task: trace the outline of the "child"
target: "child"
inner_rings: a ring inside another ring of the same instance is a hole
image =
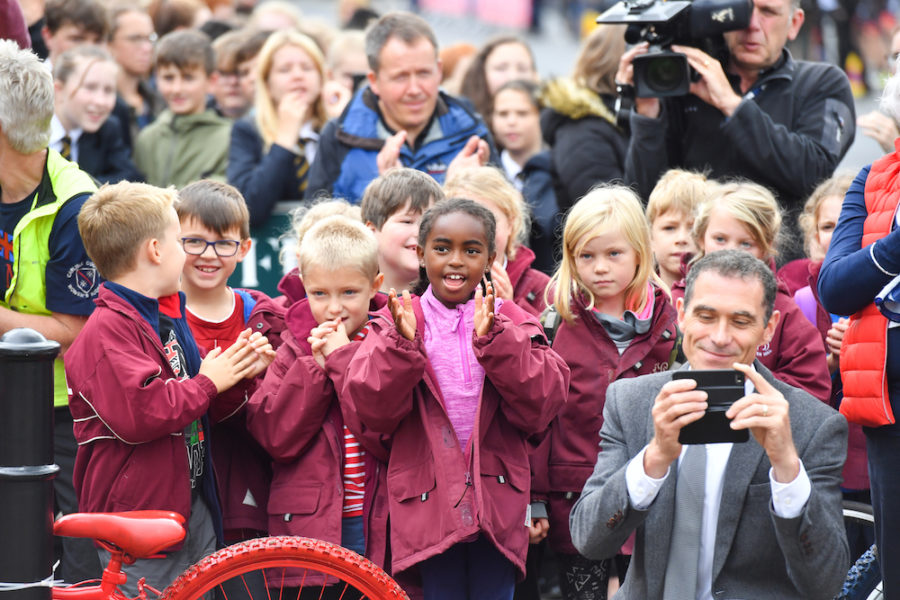
[[[42,54],[41,49],[36,46],[37,53],[46,59],[48,67],[53,65],[62,53],[80,44],[101,45],[105,43],[109,29],[106,6],[100,0],[48,0],[43,8],[44,18],[40,32],[46,53]]]
[[[569,369],[548,346],[539,324],[513,302],[496,301],[489,283],[484,295],[480,285],[495,258],[493,214],[472,200],[454,199],[437,204],[423,215],[417,248],[427,286],[420,298],[390,291],[390,315],[383,310],[348,365],[342,400],[367,428],[392,436],[387,473],[390,513],[392,566],[394,575],[415,567],[422,578],[425,599],[511,598],[517,574],[522,575],[528,542],[529,470],[527,436],[543,431],[565,401]]]
[[[523,203],[521,194],[510,184],[498,169],[485,166],[461,170],[449,177],[444,187],[445,194],[449,197],[462,197],[471,199],[488,208],[495,217],[496,227],[497,258],[491,266],[491,280],[496,296],[505,300],[512,300],[521,308],[538,318],[546,307],[544,291],[550,279],[546,274],[531,267],[535,259],[535,255],[530,248],[523,245],[528,229],[526,208]]]
[[[364,224],[337,215],[320,220],[304,236],[298,252],[299,267],[308,296],[287,309],[282,345],[259,390],[252,397],[247,410],[248,429],[273,458],[273,477],[268,505],[270,534],[312,537],[340,544],[383,565],[386,551],[387,500],[384,496],[386,450],[380,438],[361,427],[353,414],[342,413],[340,403],[342,383],[350,371],[346,366],[360,344],[352,343],[366,337],[369,311],[384,305],[386,297],[377,293],[383,277],[378,273],[377,242]],[[304,581],[305,572],[288,573],[284,582],[295,587]],[[309,576],[305,583],[322,585]]]
[[[626,187],[609,185],[592,190],[569,210],[564,226],[562,261],[552,280],[553,306],[561,318],[552,345],[572,371],[568,399],[535,456],[550,456],[543,465],[535,464],[535,487],[549,489],[549,543],[557,555],[563,599],[606,599],[610,560],[592,560],[579,555],[571,542],[568,525],[569,514],[595,464],[607,386],[616,380],[670,369],[677,334],[676,315],[665,286],[653,269],[649,228],[638,197]],[[618,577],[624,578],[624,560],[617,560]]]
[[[536,253],[535,268],[552,275],[555,265],[556,251],[558,247],[557,234],[562,218],[558,205],[554,188],[550,151],[543,151],[540,117],[542,108],[539,99],[540,89],[535,82],[514,79],[500,87],[493,100],[492,127],[497,144],[503,147],[500,157],[503,168],[507,176],[522,194],[532,213],[532,225],[529,237],[529,247]]]
[[[444,199],[444,192],[434,179],[426,174],[411,168],[397,168],[375,179],[366,187],[361,203],[362,219],[375,234],[379,249],[378,263],[384,278],[380,291],[387,293],[391,289],[410,289],[419,277],[419,261],[416,252],[420,221],[424,212],[432,205]]]
[[[99,181],[113,183],[123,180],[139,181],[141,176],[131,159],[130,150],[123,140],[121,126],[117,118],[110,118],[116,99],[116,82],[118,67],[111,56],[102,48],[90,45],[81,45],[63,53],[54,64],[54,84],[55,98],[54,117],[51,122],[51,147],[59,151],[63,157],[78,163],[81,168]]]
[[[742,182],[718,185],[709,197],[697,207],[692,235],[698,250],[694,262],[707,253],[731,248],[744,250],[764,261],[768,261],[774,270],[774,259],[782,220],[780,208],[771,192],[757,184]],[[825,358],[825,353],[816,330],[804,316],[783,284],[779,283],[774,307],[781,315],[771,341],[757,350],[757,359],[782,381],[805,390],[827,403],[831,394],[831,382]],[[684,280],[676,283],[672,289],[673,299],[684,295]]]
[[[181,226],[181,242],[186,254],[181,286],[186,298],[186,318],[198,347],[207,354],[215,348],[226,348],[235,342],[246,327],[267,337],[275,349],[280,343],[280,334],[283,329],[283,308],[261,292],[228,288],[227,280],[250,249],[249,216],[244,199],[234,187],[219,182],[202,180],[187,186],[179,192],[176,207]],[[270,480],[270,458],[247,432],[243,416],[238,413],[212,426],[213,456],[222,508],[226,543],[231,543],[265,535],[267,528],[266,506]]]
[[[650,195],[646,210],[646,216],[650,223],[651,231],[651,245],[658,275],[669,288],[684,277],[684,257],[696,254],[696,247],[691,236],[691,231],[695,206],[704,200],[710,188],[703,174],[677,169],[671,169],[660,178]]]
[[[102,188],[86,202],[77,219],[86,250],[106,281],[100,289],[96,308],[67,353],[66,369],[78,448],[74,477],[80,509],[85,512],[109,512],[150,509],[175,511],[188,522],[185,542],[171,548],[164,559],[139,560],[122,568],[128,575],[127,593],[133,595],[142,576],[156,589],[164,589],[187,566],[213,551],[221,537],[221,518],[206,436],[210,420],[230,414],[245,400],[240,386],[231,395],[220,395],[245,379],[255,377],[275,356],[265,337],[246,330],[228,350],[213,349],[202,361],[184,316],[184,298],[177,292],[184,262],[178,215],[173,206],[176,192],[136,183],[123,182]],[[100,549],[101,563],[106,564],[109,554]]]
[[[179,30],[161,38],[156,49],[156,79],[158,88],[168,107],[153,122],[142,130],[135,140],[134,162],[150,184],[181,187],[199,179],[210,178],[224,181],[230,140],[231,122],[207,106],[207,95],[209,91],[209,78],[214,68],[214,59],[211,44],[205,34],[194,30]]]

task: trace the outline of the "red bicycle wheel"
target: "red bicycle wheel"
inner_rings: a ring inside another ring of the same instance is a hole
[[[217,599],[228,600],[276,600],[294,600],[302,597],[303,585],[290,587],[290,595],[284,594],[285,572],[302,573],[302,581],[320,581],[327,575],[338,579],[337,583],[329,585],[327,597],[379,600],[408,600],[407,594],[379,567],[367,559],[338,545],[315,539],[291,536],[262,538],[246,541],[224,548],[208,556],[185,571],[163,592],[162,600],[196,600],[213,591]],[[319,587],[315,587],[314,597],[326,597]],[[250,582],[263,582],[262,590]]]

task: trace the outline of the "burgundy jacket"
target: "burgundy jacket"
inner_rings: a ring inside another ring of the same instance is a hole
[[[546,307],[545,296],[545,289],[550,280],[546,274],[530,267],[536,258],[534,252],[526,246],[520,246],[516,253],[516,259],[508,262],[506,268],[513,290],[514,296],[513,301],[522,309],[534,316],[539,317]]]
[[[218,489],[223,511],[223,519],[227,543],[249,536],[254,537],[267,531],[268,517],[266,509],[271,481],[270,458],[266,452],[246,430],[246,411],[242,410],[213,425],[211,433],[212,441],[212,455],[216,470]],[[275,350],[282,344],[281,333],[284,328],[284,308],[261,291],[238,289],[250,313],[246,321],[246,326],[265,335]],[[262,380],[264,374],[257,377],[248,391],[251,395]],[[235,535],[235,530],[250,530],[240,535]],[[253,306],[248,306],[248,297]]]
[[[772,372],[775,377],[783,382],[806,391],[825,403],[829,403],[831,395],[831,378],[827,367],[826,356],[818,330],[806,318],[793,299],[784,283],[779,280],[774,307],[781,315],[770,343],[759,347],[756,354],[757,359]],[[683,279],[672,286],[672,302],[684,296],[685,282]]]
[[[307,340],[310,330],[317,325],[305,299],[294,304],[285,315],[284,342],[266,373],[264,380],[247,405],[247,424],[250,432],[272,457],[272,481],[268,503],[269,535],[297,535],[320,539],[340,544],[343,506],[344,423],[366,449],[364,519],[367,557],[380,565],[384,565],[387,537],[387,501],[385,489],[387,447],[384,438],[361,427],[357,421],[343,419],[337,391],[348,372],[348,363],[359,347],[356,341],[328,355],[324,371],[314,360]],[[285,581],[292,585],[299,585],[303,572],[288,574]]]
[[[609,335],[581,300],[572,303],[576,317],[572,325],[563,321],[558,328],[552,348],[565,360],[571,371],[567,403],[551,424],[550,432],[534,455],[541,458],[541,463],[533,462],[535,489],[549,491],[549,542],[556,552],[577,554],[569,534],[569,514],[585,483],[593,471],[597,459],[606,389],[615,380],[669,370],[677,335],[676,312],[664,291],[655,288],[652,323],[648,332],[635,337],[621,356]]]
[[[281,278],[277,288],[283,295],[274,299],[275,302],[280,304],[286,309],[306,297],[305,288],[299,274],[299,269],[295,267]]]
[[[398,332],[386,310],[372,322],[373,328],[349,363],[342,401],[349,403],[347,409],[373,430],[392,436],[387,481],[390,506],[391,548],[394,574],[403,571],[481,533],[523,574],[528,543],[526,516],[530,491],[530,475],[526,436],[543,431],[565,402],[570,372],[562,359],[548,346],[540,325],[513,302],[503,302],[490,332],[473,340],[474,354],[486,373],[472,437],[464,453],[447,415],[434,371],[427,357],[423,338],[424,318],[418,297],[412,300],[418,323],[416,338],[409,341]]]
[[[189,519],[191,498],[188,461],[183,432],[187,425],[207,414],[214,423],[236,412],[246,400],[246,387],[237,386],[219,396],[212,381],[203,375],[177,380],[166,357],[158,334],[133,306],[103,285],[100,289],[94,311],[68,351],[66,365],[68,383],[71,388],[69,406],[73,416],[75,437],[79,446],[74,469],[74,483],[79,499],[79,510],[86,512],[109,512],[152,509],[174,511]]]

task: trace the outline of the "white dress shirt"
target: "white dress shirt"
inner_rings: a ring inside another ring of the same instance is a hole
[[[700,555],[697,573],[697,600],[713,600],[712,589],[712,572],[717,524],[726,467],[733,443],[705,444],[707,455],[705,481],[705,495],[701,530]],[[811,484],[801,460],[799,475],[790,483],[781,483],[774,480],[773,469],[769,469],[769,478],[772,491],[772,503],[775,514],[782,518],[794,518],[800,515],[811,493]],[[626,484],[630,501],[633,507],[639,510],[645,510],[650,507],[670,472],[671,467],[661,479],[654,479],[647,475],[643,467],[643,459],[646,446],[626,466]],[[751,394],[755,388],[748,378],[745,382],[745,394]],[[682,458],[687,448],[686,444],[682,449]]]
[[[51,134],[49,146],[52,149],[61,152],[62,148],[62,138],[68,134],[71,141],[70,154],[69,160],[73,162],[78,162],[78,141],[83,132],[83,129],[77,129],[67,132],[65,128],[55,113],[51,121]]]

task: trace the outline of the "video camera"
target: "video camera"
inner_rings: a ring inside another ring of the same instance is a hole
[[[597,18],[597,23],[616,24],[628,24],[624,38],[630,45],[644,41],[649,42],[649,51],[633,60],[635,96],[640,97],[660,97],[685,95],[689,93],[690,84],[695,75],[689,65],[686,55],[671,50],[671,45],[676,44],[697,46],[703,41],[728,31],[746,28],[750,23],[753,7],[752,0],[624,0],[610,8]]]

